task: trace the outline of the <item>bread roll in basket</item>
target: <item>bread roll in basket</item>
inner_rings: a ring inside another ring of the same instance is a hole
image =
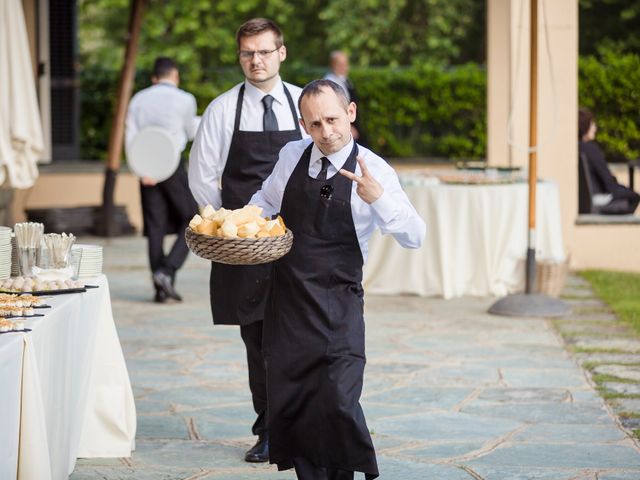
[[[200,215],[195,215],[185,233],[186,242],[191,251],[202,258],[220,263],[236,265],[252,265],[266,263],[276,260],[288,253],[291,248],[293,240],[293,233],[286,228],[281,217],[275,220],[269,220],[261,217],[262,208],[252,205],[248,205],[240,209],[232,210],[220,209],[216,211],[208,204],[202,211]]]

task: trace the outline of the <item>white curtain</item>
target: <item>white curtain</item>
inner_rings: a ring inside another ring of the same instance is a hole
[[[20,0],[0,0],[0,185],[7,180],[10,187],[24,189],[33,186],[38,176],[37,160],[41,157],[44,147],[42,125],[39,112],[34,78],[22,5]]]

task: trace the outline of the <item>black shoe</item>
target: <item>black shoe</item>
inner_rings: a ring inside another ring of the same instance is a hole
[[[245,457],[245,462],[257,463],[261,463],[269,461],[269,447],[268,438],[265,436],[259,436],[258,440],[254,446],[246,452]]]
[[[154,298],[154,302],[159,303],[164,303],[166,302],[168,298],[166,293],[162,290],[156,290],[156,292]]]
[[[153,273],[153,280],[156,290],[164,292],[168,298],[171,298],[177,301],[182,301],[182,297],[177,293],[173,286],[171,282],[171,277],[165,273],[160,271],[158,271]]]

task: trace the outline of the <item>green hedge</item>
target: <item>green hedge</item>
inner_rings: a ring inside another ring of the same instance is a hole
[[[482,158],[486,149],[486,129],[485,110],[486,73],[482,67],[470,64],[450,70],[428,65],[401,69],[384,68],[370,69],[353,69],[351,76],[359,94],[358,114],[373,148],[385,156],[407,157]],[[84,159],[101,159],[105,158],[119,72],[94,68],[83,70],[81,75],[82,95],[81,146]],[[185,77],[181,86],[196,96],[201,113],[211,100],[242,79],[240,68],[207,73],[212,80],[194,83]],[[283,65],[282,76],[287,82],[302,85],[313,79],[321,77],[325,72],[323,68],[289,67]],[[137,74],[135,87],[136,91],[149,84],[148,75]]]
[[[351,76],[359,94],[358,114],[373,148],[382,155],[393,157],[435,157],[452,159],[478,159],[486,156],[486,73],[484,67],[474,64],[446,69],[431,64],[404,68],[379,68],[353,69]],[[581,58],[579,62],[579,105],[590,108],[597,117],[599,126],[598,139],[610,157],[616,159],[640,157],[640,56],[633,54],[624,55],[606,51],[600,55]],[[118,75],[118,72],[95,68],[81,73],[82,135],[81,145],[84,159],[105,159]],[[211,100],[241,80],[242,76],[239,67],[206,73],[207,79],[195,81],[184,77],[182,87],[196,96],[201,113]],[[282,77],[291,83],[302,85],[324,74],[324,69],[283,64]],[[136,78],[136,91],[149,84],[148,76],[141,73]]]
[[[627,159],[635,159],[640,157],[640,54],[620,54],[611,50],[602,52],[597,56],[588,56],[579,59],[579,103],[593,112],[596,117],[598,127],[597,140],[603,147],[609,160],[619,161]]]

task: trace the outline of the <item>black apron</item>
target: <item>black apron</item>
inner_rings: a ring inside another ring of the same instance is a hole
[[[222,208],[235,209],[245,206],[251,198],[261,187],[264,180],[270,175],[277,160],[280,149],[287,143],[302,138],[294,102],[287,88],[283,85],[284,91],[287,97],[296,129],[287,131],[239,131],[245,85],[242,85],[238,96],[233,135],[227,160],[222,177]],[[247,325],[264,319],[272,263],[246,266],[229,265],[212,262],[210,281],[210,297],[214,324]]]
[[[352,181],[338,173],[328,180],[310,179],[308,172],[312,144],[303,153],[287,184],[283,198],[281,214],[294,234],[293,250],[275,263],[269,314],[265,322],[263,349],[267,368],[268,428],[270,436],[270,463],[277,463],[280,470],[291,468],[293,457],[303,457],[317,466],[364,472],[368,480],[379,476],[374,448],[359,401],[365,363],[362,274],[363,260],[352,217],[351,204]],[[357,148],[356,143],[343,168],[355,172]]]

